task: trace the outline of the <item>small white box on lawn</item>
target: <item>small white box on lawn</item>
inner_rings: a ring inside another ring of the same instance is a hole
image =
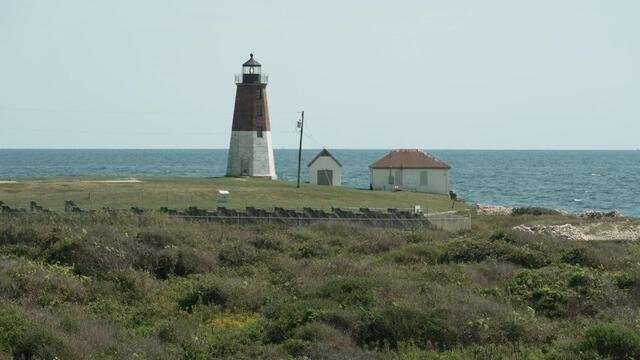
[[[226,203],[228,200],[230,194],[229,191],[225,190],[218,190],[218,192],[217,199],[218,203]]]

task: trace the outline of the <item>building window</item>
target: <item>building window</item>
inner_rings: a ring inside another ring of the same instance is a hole
[[[257,106],[256,109],[256,115],[258,116],[262,116],[262,106]]]
[[[261,89],[256,89],[256,94],[255,92],[256,100],[261,100],[262,98],[262,93]]]
[[[389,185],[393,185],[395,184],[395,180],[393,175],[389,175],[388,179],[388,183]]]
[[[423,186],[428,186],[428,171],[422,171],[420,174],[420,185]]]
[[[263,136],[263,127],[258,127],[257,132],[257,136],[258,138],[262,138]]]

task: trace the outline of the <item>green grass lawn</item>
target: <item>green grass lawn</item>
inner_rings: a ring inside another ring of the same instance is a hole
[[[140,177],[141,183],[106,183],[97,181],[113,180],[117,178],[64,177],[56,178],[21,180],[15,183],[0,183],[0,200],[14,207],[28,208],[29,201],[34,200],[46,207],[58,210],[63,208],[64,200],[73,200],[82,208],[93,209],[105,207],[118,208],[128,208],[132,206],[154,209],[164,206],[172,208],[185,208],[189,206],[212,209],[217,207],[217,190],[230,190],[230,200],[225,206],[232,208],[241,208],[248,206],[270,209],[276,206],[291,208],[311,207],[316,208],[345,207],[396,208],[408,208],[417,205],[430,211],[441,211],[450,210],[451,204],[448,196],[442,195],[407,192],[391,192],[373,191],[343,187],[332,187],[304,184],[297,190],[295,182],[244,178],[176,178]],[[460,203],[456,205],[456,209],[469,209],[469,205]]]

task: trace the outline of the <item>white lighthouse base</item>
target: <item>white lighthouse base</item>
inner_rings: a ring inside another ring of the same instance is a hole
[[[228,157],[227,176],[239,176],[262,177],[273,179],[277,179],[270,131],[262,131],[262,137],[258,137],[258,131],[232,131]]]

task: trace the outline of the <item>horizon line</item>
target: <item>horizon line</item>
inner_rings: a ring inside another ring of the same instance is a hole
[[[325,149],[337,150],[369,151],[382,150],[387,151],[397,149],[409,149],[432,150],[438,151],[442,150],[451,151],[640,151],[640,148],[433,148],[411,147],[374,148],[352,148],[328,147]],[[228,148],[164,148],[160,147],[138,148],[131,147],[113,148],[104,148],[100,147],[92,148],[86,148],[46,147],[41,148],[33,147],[19,147],[1,148],[0,146],[0,151],[5,150],[228,150]],[[275,148],[272,150],[293,150],[298,151],[296,146],[291,148]],[[321,150],[325,147],[308,147],[301,150]]]

